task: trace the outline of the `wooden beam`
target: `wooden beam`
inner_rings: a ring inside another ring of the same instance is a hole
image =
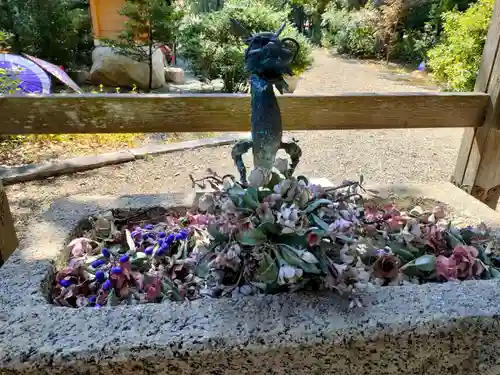
[[[14,226],[14,221],[10,210],[9,205],[5,191],[0,179],[0,266],[5,262],[18,246],[18,241]]]
[[[101,95],[86,94],[80,95],[18,96],[0,96],[0,134],[92,133],[149,132],[166,132],[247,131],[250,127],[250,99],[248,95],[205,94],[195,95],[168,95],[116,94]],[[384,94],[369,93],[359,94],[304,96],[287,95],[279,97],[285,130],[381,129],[386,128],[425,128],[476,127],[482,125],[489,96],[479,93],[424,93]]]
[[[490,98],[485,116],[484,126],[476,129],[465,129],[460,148],[456,166],[451,181],[495,210],[500,197],[500,130],[497,130],[500,126],[500,0],[496,0],[480,67],[476,81],[475,92],[485,92],[489,94]]]

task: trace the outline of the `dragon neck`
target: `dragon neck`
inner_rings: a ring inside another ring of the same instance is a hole
[[[279,105],[271,83],[256,75],[251,75],[251,121],[252,135],[254,154],[254,165],[270,169],[274,163],[275,156],[280,146],[282,137],[282,123]]]

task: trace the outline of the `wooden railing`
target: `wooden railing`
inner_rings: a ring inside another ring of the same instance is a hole
[[[465,129],[452,181],[491,207],[496,208],[500,195],[500,106],[500,0],[496,0],[492,20],[474,93],[428,93],[382,94],[376,93],[302,96],[292,95],[279,97],[285,130],[395,129],[400,128],[452,128],[461,127]],[[250,126],[250,100],[248,95],[201,94],[197,95],[116,95],[103,95],[0,96],[0,135],[13,134],[155,132],[248,131]],[[17,247],[17,241],[7,199],[0,180],[0,254],[6,257]]]

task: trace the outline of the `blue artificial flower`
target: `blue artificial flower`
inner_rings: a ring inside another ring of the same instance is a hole
[[[160,247],[157,251],[155,255],[158,256],[163,256],[167,250],[168,246],[165,244],[161,246]]]
[[[106,280],[106,281],[103,285],[103,290],[108,291],[112,289],[112,284],[110,280]]]
[[[147,247],[144,251],[145,254],[148,255],[152,255],[154,250],[154,246],[151,246]]]
[[[92,304],[94,304],[96,301],[96,296],[93,295],[88,297],[88,302]]]
[[[165,238],[166,237],[166,233],[164,232],[160,232],[159,235],[160,238]]]
[[[184,230],[182,230],[182,231],[176,234],[175,239],[178,240],[183,240],[187,239],[188,235],[188,232]]]
[[[100,309],[101,307],[101,305],[100,304],[96,304],[95,307],[96,309]]]
[[[167,238],[166,240],[166,244],[169,245],[170,245],[174,242],[175,238],[175,235],[174,234],[170,234]]]
[[[139,235],[140,235],[140,231],[133,231],[132,233],[131,231],[131,236],[134,238]]]
[[[104,282],[102,281],[106,280],[106,273],[105,275],[104,271],[100,270],[96,272],[95,277],[96,275],[96,280],[100,282]]]
[[[160,245],[162,245],[166,242],[165,241],[164,239],[160,239],[157,241],[158,245],[162,246]]]
[[[143,227],[147,230],[151,230],[155,227],[151,224],[147,224]]]
[[[111,270],[112,273],[115,274],[120,274],[122,273],[122,269],[119,267],[113,267]]]
[[[103,248],[101,252],[104,257],[109,258],[111,255],[110,251],[106,248]]]
[[[142,233],[142,239],[144,240],[148,240],[146,239],[150,238],[150,234],[148,233],[144,233],[143,235]]]
[[[127,254],[124,255],[120,257],[120,262],[123,263],[128,262],[129,260],[129,255]]]
[[[93,261],[91,264],[92,267],[94,268],[98,268],[106,263],[105,262],[105,261],[101,259],[100,259]]]
[[[61,280],[60,280],[59,284],[63,287],[70,287],[68,286],[72,285],[72,281],[71,280],[63,279]]]

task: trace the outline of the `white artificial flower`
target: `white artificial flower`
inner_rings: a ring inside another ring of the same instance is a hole
[[[278,278],[278,282],[280,285],[291,284],[297,282],[299,278],[303,276],[303,270],[299,268],[295,268],[289,265],[284,264],[286,265],[281,266],[279,270]]]

